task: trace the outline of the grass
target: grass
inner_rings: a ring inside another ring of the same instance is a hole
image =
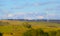
[[[10,20],[0,20],[0,24],[2,22],[2,24],[4,24],[3,26],[0,26],[0,33],[10,33],[10,34],[13,33],[13,36],[26,36],[24,35],[25,34],[29,36],[30,35],[34,34],[34,31],[36,35],[38,31],[41,28],[43,30],[43,34],[47,36],[48,35],[48,32],[50,36],[54,35],[55,36],[55,30],[57,32],[57,35],[56,36],[58,35],[58,36],[60,36],[59,34],[60,34],[60,32],[58,30],[60,30],[60,24],[57,23],[51,23],[51,22],[26,22],[26,21],[10,21]],[[8,25],[6,23],[8,22]],[[33,36],[35,36],[35,35],[33,35]],[[39,33],[38,36],[39,36]],[[31,33],[33,33],[31,34]],[[51,34],[51,33],[53,33]],[[4,23],[5,23],[5,24]],[[5,24],[6,24],[6,25]],[[37,31],[37,32],[36,31]],[[53,31],[53,32],[52,31]],[[27,33],[26,33],[27,32]],[[5,34],[4,34],[5,35]]]

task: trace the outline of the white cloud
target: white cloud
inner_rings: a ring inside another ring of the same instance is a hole
[[[43,16],[37,16],[38,19],[43,19],[45,17]]]
[[[15,15],[13,14],[8,14],[7,17],[13,17]]]
[[[25,15],[27,13],[19,12],[21,13],[17,13],[14,15]]]
[[[48,14],[48,16],[56,16],[56,14]]]
[[[32,17],[24,17],[24,19],[32,20]]]
[[[15,18],[19,18],[31,20],[34,19],[38,18],[36,19],[43,19],[45,17],[43,16],[39,16],[39,14],[36,18],[36,15],[39,13],[37,12],[19,12],[17,13],[12,13],[14,14],[11,13],[7,15],[5,15],[9,18],[13,18],[11,19]],[[35,18],[34,18],[34,17],[35,17]]]
[[[25,13],[20,12],[20,13],[9,14],[6,16],[10,17],[22,15],[23,15],[27,14]]]

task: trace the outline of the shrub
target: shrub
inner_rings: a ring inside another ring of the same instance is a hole
[[[56,36],[57,32],[55,31],[50,31],[49,34],[51,36]]]
[[[48,33],[43,31],[42,29],[37,29],[36,31],[36,35],[39,36],[49,36],[49,34]]]
[[[8,22],[4,22],[0,21],[0,26],[10,25],[9,24]]]
[[[24,34],[24,36],[38,36],[36,34],[36,30],[34,29],[33,29],[26,31]]]
[[[29,28],[31,28],[31,25],[27,22],[26,22],[22,24],[24,25],[22,26]]]
[[[38,36],[42,36],[43,34],[44,33],[42,29],[37,29],[36,31],[36,35]]]
[[[45,32],[41,29],[36,29],[38,30],[33,29],[26,31],[24,34],[24,36],[48,36],[50,35],[46,32]]]
[[[32,30],[28,30],[28,31],[24,33],[24,36],[32,36]]]
[[[0,36],[3,36],[2,32],[1,34],[0,32]]]
[[[58,29],[57,34],[56,36],[60,36],[60,29],[59,31]]]
[[[45,36],[49,36],[48,32],[44,32],[43,36],[44,35]]]

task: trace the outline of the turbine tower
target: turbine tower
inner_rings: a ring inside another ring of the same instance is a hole
[[[48,14],[49,12],[47,10],[46,14],[47,22],[49,22],[49,18],[48,17],[49,15]]]
[[[49,22],[48,15],[48,11],[47,14],[47,22]]]

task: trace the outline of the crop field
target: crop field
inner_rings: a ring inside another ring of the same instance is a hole
[[[14,21],[8,20],[0,20],[0,36],[60,36],[60,24],[56,23],[48,22],[42,22],[38,21],[40,22],[36,22],[32,21],[34,22],[30,21],[31,22],[25,21],[16,21],[12,20]]]

